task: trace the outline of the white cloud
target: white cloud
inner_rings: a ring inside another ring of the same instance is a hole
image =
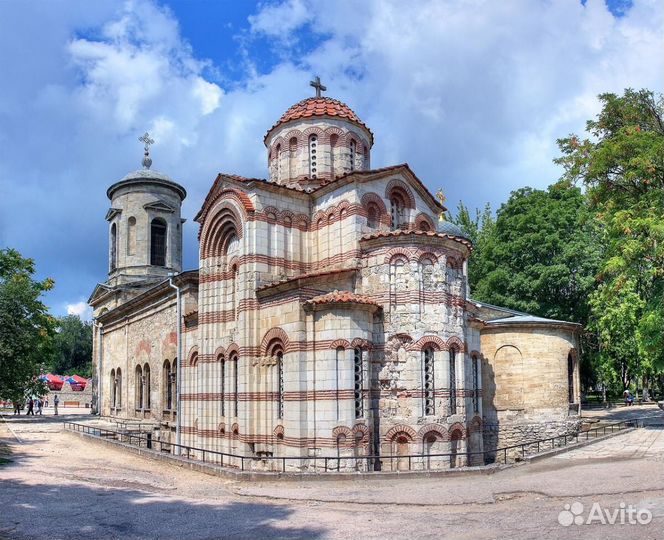
[[[527,184],[543,188],[560,174],[550,160],[557,154],[554,139],[584,128],[585,121],[598,112],[597,94],[632,87],[662,89],[662,4],[654,0],[637,0],[623,18],[612,17],[601,0],[518,1],[514,0],[469,2],[378,0],[295,0],[264,4],[251,19],[237,55],[251,54],[251,39],[269,40],[281,61],[260,74],[252,57],[245,58],[248,71],[244,78],[223,89],[218,81],[228,79],[221,66],[200,58],[183,38],[172,12],[150,1],[55,2],[0,3],[0,70],[6,83],[0,86],[0,245],[10,245],[37,259],[39,271],[56,279],[53,305],[66,306],[68,299],[85,297],[107,272],[106,187],[140,165],[142,149],[136,138],[147,129],[154,135],[153,168],[166,172],[187,188],[183,217],[192,218],[219,170],[256,177],[267,175],[263,135],[289,105],[311,94],[307,81],[318,73],[330,90],[326,94],[346,101],[374,131],[373,166],[407,161],[432,191],[443,186],[452,208],[460,198],[472,207],[491,200],[495,208],[514,189]],[[196,228],[189,222],[185,227],[187,268],[197,264]],[[302,29],[320,38],[309,49]],[[218,80],[211,80],[207,73],[219,73]]]
[[[68,315],[75,315],[79,316],[82,320],[89,321],[92,317],[92,310],[90,306],[84,301],[80,301],[72,304],[66,304],[66,311]]]

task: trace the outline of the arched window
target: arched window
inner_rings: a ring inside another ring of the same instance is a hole
[[[478,414],[479,410],[479,371],[480,367],[477,356],[473,354],[472,359],[472,374],[473,396],[472,400],[473,402],[473,412]]]
[[[421,220],[419,224],[419,230],[422,231],[427,232],[431,231],[431,228],[429,224],[426,220]]]
[[[338,142],[338,135],[334,134],[330,136],[330,163],[331,179],[335,179],[335,157],[336,149]]]
[[[110,373],[110,399],[111,407],[114,408],[116,407],[117,387],[117,381],[116,376],[115,369],[112,369]]]
[[[449,351],[449,375],[450,397],[450,414],[452,415],[457,413],[457,395],[456,372],[456,349],[452,348]]]
[[[229,359],[231,363],[233,372],[233,385],[232,389],[233,395],[233,416],[237,417],[239,408],[239,359],[236,353],[232,353]]]
[[[170,374],[171,382],[171,395],[172,409],[175,410],[177,409],[177,378],[178,360],[177,356],[173,361],[171,368],[171,376]]]
[[[396,191],[391,194],[390,199],[391,220],[392,222],[391,229],[394,230],[400,229],[405,223],[405,200],[402,194]]]
[[[369,203],[367,206],[367,226],[374,229],[379,227],[380,214],[380,210],[377,204],[373,203]]]
[[[318,137],[315,135],[311,135],[309,138],[309,174],[310,178],[315,179],[317,176],[317,145]]]
[[[171,380],[172,376],[171,367],[169,360],[166,360],[163,365],[163,383],[162,387],[163,395],[164,410],[168,411],[172,411],[173,400]]]
[[[218,360],[220,364],[220,381],[221,385],[220,389],[221,399],[221,416],[226,416],[226,365],[224,356],[223,354],[218,356]]]
[[[166,241],[167,225],[164,219],[160,218],[154,218],[151,223],[151,237],[150,264],[154,266],[166,266]]]
[[[127,227],[127,255],[135,255],[136,249],[136,218],[132,216],[128,218]]]
[[[350,171],[354,171],[356,167],[355,162],[356,162],[357,148],[357,144],[355,140],[351,140],[350,143]]]
[[[368,147],[364,144],[363,151],[364,158],[363,169],[365,170],[369,170],[370,166],[369,155],[369,151]]]
[[[116,372],[116,408],[122,408],[122,372],[119,367]]]
[[[145,363],[143,367],[143,388],[144,394],[143,403],[144,409],[149,410],[151,409],[151,380],[150,367],[148,363]]]
[[[297,139],[298,138],[292,137],[289,142],[289,179],[291,180],[295,179],[297,169],[296,168]]]
[[[110,237],[110,270],[113,271],[117,268],[117,228],[115,223],[111,224]]]
[[[364,413],[363,392],[363,368],[362,349],[359,347],[354,347],[354,408],[355,418],[362,418]]]
[[[142,368],[139,364],[135,370],[135,407],[138,411],[143,409],[143,402],[144,382]]]
[[[432,347],[427,347],[423,352],[423,386],[424,392],[423,409],[423,414],[427,416],[435,414],[435,395],[434,350]]]

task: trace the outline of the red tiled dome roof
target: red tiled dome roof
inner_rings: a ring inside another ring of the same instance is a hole
[[[303,100],[290,107],[282,116],[276,124],[269,129],[264,139],[277,127],[281,124],[295,120],[317,116],[342,118],[362,127],[368,131],[370,135],[370,141],[373,145],[373,135],[370,129],[364,124],[350,107],[341,101],[327,97],[312,97]]]

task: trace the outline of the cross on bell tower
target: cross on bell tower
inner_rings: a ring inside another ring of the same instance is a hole
[[[318,77],[317,75],[314,80],[310,82],[310,86],[314,87],[316,91],[316,97],[321,97],[322,93],[322,91],[326,91],[328,89],[321,83],[319,75]]]
[[[142,162],[144,168],[149,169],[152,163],[152,159],[151,159],[149,154],[150,150],[149,149],[150,145],[154,144],[155,141],[151,138],[148,132],[145,132],[143,136],[139,137],[139,141],[144,143],[144,156]]]

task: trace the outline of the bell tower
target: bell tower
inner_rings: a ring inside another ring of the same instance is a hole
[[[106,215],[109,226],[109,257],[108,284],[113,286],[144,281],[157,281],[165,278],[171,273],[182,272],[182,226],[185,220],[181,218],[181,205],[186,196],[185,189],[165,174],[151,170],[150,146],[154,142],[146,132],[139,140],[144,144],[143,168],[130,173],[107,189],[107,195],[111,202],[111,206]]]

